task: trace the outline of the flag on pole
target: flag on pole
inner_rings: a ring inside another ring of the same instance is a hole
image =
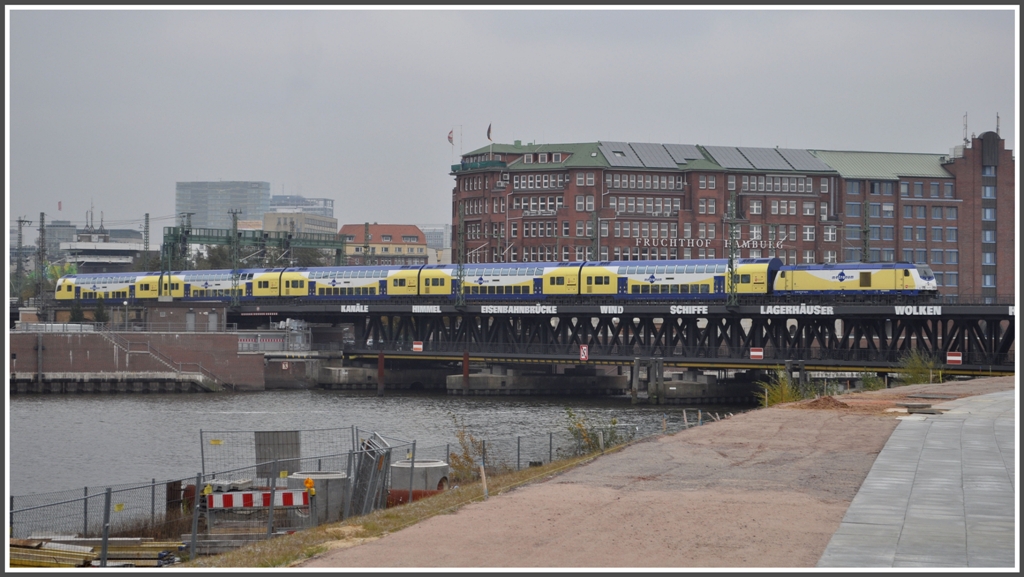
[[[448,135],[448,139],[449,143],[453,145],[453,130],[451,130]]]
[[[492,141],[491,134],[491,124],[489,124],[487,131],[487,137],[489,141]]]

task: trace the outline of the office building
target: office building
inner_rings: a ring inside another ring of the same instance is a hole
[[[1014,294],[1015,256],[1015,159],[996,132],[985,132],[954,148],[949,154],[827,151],[823,150],[614,142],[559,144],[496,144],[469,152],[453,167],[453,230],[465,223],[465,262],[505,262],[727,258],[731,251],[739,258],[777,257],[788,264],[907,261],[932,267],[945,295],[971,295],[986,299]]]
[[[252,181],[217,181],[215,182],[176,182],[175,210],[178,215],[189,215],[192,228],[232,229],[232,211],[239,211],[238,220],[263,220],[263,215],[270,211],[270,182]]]
[[[428,263],[428,247],[423,233],[416,225],[380,224],[369,224],[367,235],[367,224],[346,224],[341,227],[340,234],[346,242],[345,251],[347,264],[358,265],[368,264],[373,265],[412,265]]]

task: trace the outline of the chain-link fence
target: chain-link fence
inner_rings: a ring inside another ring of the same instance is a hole
[[[179,479],[10,497],[10,536],[14,538],[52,540],[70,543],[131,537],[180,543],[180,557],[220,553],[254,541],[362,515],[478,479],[481,465],[488,475],[497,475],[601,451],[655,434],[671,433],[723,417],[696,409],[686,409],[665,417],[660,427],[617,423],[594,425],[572,415],[565,430],[494,439],[477,439],[465,430],[457,431],[455,442],[431,446],[417,446],[416,442],[392,438],[354,427],[289,431],[201,431],[203,472]]]

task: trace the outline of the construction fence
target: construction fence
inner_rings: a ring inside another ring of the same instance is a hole
[[[589,425],[581,420],[561,431],[492,439],[479,439],[461,430],[453,443],[419,447],[416,442],[386,437],[357,427],[283,431],[201,431],[201,470],[192,477],[10,497],[9,533],[11,538],[68,544],[96,543],[97,553],[126,538],[176,543],[178,551],[163,554],[156,567],[199,555],[221,553],[252,542],[368,514],[379,509],[415,500],[478,479],[481,465],[487,475],[497,475],[604,450],[654,434],[671,433],[722,417],[690,408],[647,431],[634,424]],[[109,556],[92,561],[108,567]]]

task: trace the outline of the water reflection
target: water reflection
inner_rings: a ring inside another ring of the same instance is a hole
[[[21,495],[143,481],[183,478],[201,472],[200,431],[306,430],[356,427],[399,439],[414,440],[422,447],[456,442],[454,416],[478,439],[495,439],[564,431],[567,424],[564,408],[568,407],[594,424],[607,424],[612,420],[639,425],[642,435],[659,431],[663,421],[681,422],[683,406],[632,405],[628,397],[462,397],[423,393],[389,393],[379,398],[376,393],[311,390],[288,390],[235,395],[167,394],[16,396],[9,398],[9,494]],[[706,412],[735,413],[752,408],[747,406],[702,407]]]

